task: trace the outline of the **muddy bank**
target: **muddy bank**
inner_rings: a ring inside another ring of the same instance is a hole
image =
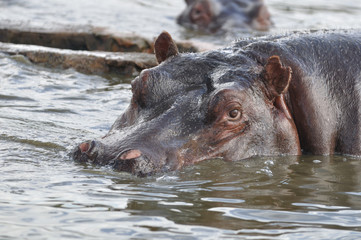
[[[107,33],[104,29],[80,26],[76,27],[68,27],[52,29],[46,29],[17,26],[8,26],[0,25],[0,41],[8,43],[36,45],[55,48],[76,50],[97,51],[124,52],[140,52],[153,53],[153,48],[152,43],[147,39],[131,34],[123,34],[119,33],[115,34],[111,33]]]
[[[32,45],[28,45],[4,43],[0,43],[0,52],[12,55],[21,55],[29,59],[33,63],[52,68],[63,68],[61,69],[73,68],[81,73],[102,75],[113,74],[124,76],[133,76],[138,74],[143,69],[156,66],[156,60],[154,54],[144,53],[134,53],[94,52],[86,51],[66,50]]]
[[[63,68],[61,69],[73,68],[81,73],[102,75],[111,74],[115,74],[127,77],[137,75],[141,70],[156,66],[156,61],[154,55],[154,39],[148,39],[134,34],[116,33],[112,33],[103,28],[97,28],[90,26],[54,26],[47,28],[30,27],[25,24],[16,24],[9,22],[4,22],[0,24],[0,51],[9,54],[14,55],[18,54],[26,57],[33,63],[52,68]],[[217,48],[217,46],[211,44],[186,41],[180,41],[176,43],[181,52],[198,52]]]
[[[56,26],[48,29],[44,28],[35,28],[20,24],[4,23],[0,23],[0,42],[20,44],[28,44],[63,49],[94,51],[123,52],[133,52],[154,53],[154,39],[148,39],[135,34],[119,33],[110,32],[104,28],[99,28],[88,26]],[[216,46],[210,44],[187,41],[178,41],[177,46],[181,52],[197,52],[216,48]]]

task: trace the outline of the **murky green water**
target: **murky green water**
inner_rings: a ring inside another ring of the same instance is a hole
[[[32,65],[21,56],[0,55],[0,239],[216,239],[220,238],[235,239],[361,239],[361,159],[341,156],[329,157],[315,156],[267,158],[261,158],[231,163],[218,160],[209,161],[174,172],[141,179],[122,173],[114,172],[110,169],[78,164],[69,159],[68,154],[73,146],[85,139],[95,138],[105,134],[115,119],[127,106],[131,96],[129,79],[83,75],[72,70],[48,69]],[[68,1],[54,0],[51,4],[44,1],[13,1],[0,1],[0,20],[13,19],[45,25],[44,21],[69,24],[78,23],[104,26],[119,30],[139,32],[149,36],[156,36],[164,28],[181,38],[193,36],[174,24],[174,17],[183,7],[183,1],[111,1],[107,4],[100,5],[90,1]],[[361,26],[361,1],[293,1],[288,3],[274,0],[268,2],[276,24],[272,32],[281,32],[288,29]],[[211,37],[196,36],[197,39],[213,41]],[[106,14],[109,9],[116,10]]]

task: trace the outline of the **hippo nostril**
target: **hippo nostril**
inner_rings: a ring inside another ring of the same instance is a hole
[[[99,153],[103,153],[102,152],[101,144],[99,142],[95,141],[87,141],[78,145],[73,151],[73,159],[78,161],[81,162],[94,162],[96,161],[99,154]]]
[[[81,143],[79,146],[79,150],[80,149],[82,153],[88,152],[88,151],[90,147],[90,143],[88,142],[84,142],[85,143]]]
[[[140,150],[135,149],[133,150],[129,150],[121,154],[119,158],[121,160],[127,160],[139,158],[142,154]]]
[[[94,148],[96,144],[95,141],[89,141],[82,143],[77,147],[80,149],[81,153],[90,153],[93,148]]]

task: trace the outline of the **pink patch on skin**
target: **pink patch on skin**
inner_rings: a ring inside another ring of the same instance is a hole
[[[81,151],[83,153],[88,151],[90,147],[90,144],[87,142],[85,142],[81,144],[80,143],[79,148]]]
[[[128,151],[127,151],[120,156],[120,160],[128,160],[137,158],[141,156],[143,154],[138,150],[130,150]]]

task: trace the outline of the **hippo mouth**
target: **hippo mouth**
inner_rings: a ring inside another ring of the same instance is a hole
[[[153,175],[157,168],[154,163],[154,162],[150,160],[150,159],[143,155],[134,158],[122,159],[118,157],[109,162],[114,170],[119,171],[128,172],[139,177],[144,177],[148,176]]]

